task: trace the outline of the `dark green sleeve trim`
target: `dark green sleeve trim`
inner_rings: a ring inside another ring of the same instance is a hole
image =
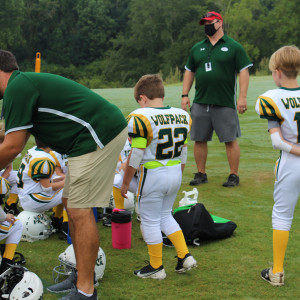
[[[281,122],[281,121],[278,117],[274,116],[262,115],[260,115],[260,118],[270,120]]]

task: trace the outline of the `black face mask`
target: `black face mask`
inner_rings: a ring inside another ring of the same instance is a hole
[[[213,36],[217,31],[220,27],[217,29],[215,29],[214,25],[215,23],[211,24],[209,24],[205,25],[205,33],[209,36]]]

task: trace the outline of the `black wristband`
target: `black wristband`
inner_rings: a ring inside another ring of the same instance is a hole
[[[182,98],[187,97],[188,97],[188,94],[182,94],[181,96]]]

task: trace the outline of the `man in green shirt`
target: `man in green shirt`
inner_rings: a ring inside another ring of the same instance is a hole
[[[55,151],[68,155],[68,170],[65,183],[63,197],[63,203],[68,211],[70,231],[75,251],[77,274],[73,280],[77,287],[61,300],[74,299],[97,299],[97,291],[94,287],[94,271],[99,245],[99,236],[92,208],[108,206],[116,166],[119,154],[125,143],[127,136],[127,122],[118,108],[84,86],[63,77],[51,74],[20,72],[15,57],[8,51],[0,50],[0,99],[3,98],[3,113],[5,120],[5,140],[0,146],[0,170],[14,159],[23,149],[28,139],[31,134]]]
[[[232,187],[239,184],[238,168],[239,166],[240,150],[236,139],[241,135],[237,111],[242,114],[247,110],[247,102],[246,98],[249,81],[249,74],[248,69],[252,65],[243,48],[240,44],[225,34],[223,30],[223,20],[221,15],[216,12],[210,12],[201,18],[200,25],[205,25],[205,31],[207,38],[192,47],[186,66],[183,84],[182,95],[182,108],[186,110],[189,105],[193,122],[191,130],[191,139],[195,141],[194,148],[194,155],[198,171],[189,185],[196,185],[207,182],[207,177],[205,170],[208,151],[207,142],[211,140],[213,131],[215,131],[220,141],[225,143],[226,151],[230,169],[230,174],[223,186],[228,187]],[[195,79],[195,97],[191,108],[188,94]],[[240,91],[239,98],[236,97],[236,81],[237,73],[239,73],[239,79]]]

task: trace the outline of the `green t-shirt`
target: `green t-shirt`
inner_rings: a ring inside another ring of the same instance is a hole
[[[244,69],[253,66],[242,46],[237,42],[225,34],[213,47],[208,38],[198,43],[192,47],[186,66],[188,70],[195,73],[195,95],[194,102],[202,104],[210,104],[235,108],[236,104],[237,73]]]
[[[118,135],[128,125],[122,113],[117,107],[89,89],[73,81],[57,75],[42,73],[37,73],[14,71],[10,78],[3,99],[6,134],[18,130],[26,129],[37,138],[54,150],[62,154],[66,154],[72,157],[82,155],[96,150],[97,146],[102,148]]]

